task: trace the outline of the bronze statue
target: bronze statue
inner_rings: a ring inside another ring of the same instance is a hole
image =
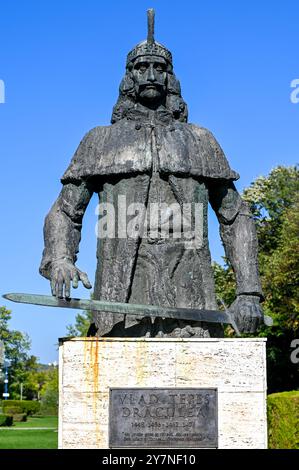
[[[61,192],[45,220],[44,233],[45,245],[40,273],[51,281],[52,295],[61,298],[69,298],[71,285],[76,288],[80,280],[86,288],[92,288],[87,275],[75,266],[80,239],[83,215],[93,193],[98,193],[100,201],[109,201],[116,209],[120,195],[125,198],[127,206],[133,203],[141,204],[146,210],[140,209],[141,222],[147,218],[150,207],[169,207],[176,203],[183,210],[184,204],[200,204],[203,209],[202,243],[191,247],[185,243],[183,229],[180,237],[163,236],[161,216],[154,230],[144,230],[143,223],[139,224],[133,237],[99,237],[97,252],[98,261],[93,294],[94,299],[129,303],[191,308],[216,309],[214,282],[208,241],[207,220],[207,209],[209,201],[219,220],[221,236],[226,254],[234,269],[237,284],[236,299],[230,309],[241,331],[254,333],[263,320],[260,302],[263,297],[258,273],[256,232],[252,216],[246,203],[242,200],[233,183],[239,176],[230,167],[220,146],[208,130],[187,122],[187,107],[181,95],[180,84],[173,72],[172,54],[154,39],[154,11],[148,10],[148,39],[140,43],[128,54],[125,75],[121,83],[119,98],[113,110],[111,126],[95,127],[85,135],[61,181],[63,185]],[[128,315],[108,314],[95,311],[89,334],[101,336],[168,336],[183,337],[222,336],[222,327],[206,323],[142,316],[138,318]]]

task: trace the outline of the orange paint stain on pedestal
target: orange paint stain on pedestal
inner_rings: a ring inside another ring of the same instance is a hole
[[[99,396],[99,339],[96,337],[88,337],[84,342],[84,366],[86,379],[88,383],[91,383],[92,387],[91,396],[92,394],[92,404],[93,416],[94,428],[97,442],[102,442],[103,437],[102,435],[103,433],[100,429],[99,424],[98,406],[100,397]]]

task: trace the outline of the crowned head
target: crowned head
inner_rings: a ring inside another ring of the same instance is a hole
[[[155,41],[154,34],[154,9],[147,10],[148,26],[148,32],[147,39],[139,43],[131,50],[127,56],[126,67],[126,73],[120,85],[120,93],[118,101],[113,110],[112,123],[113,123],[125,117],[127,111],[139,103],[143,106],[150,109],[156,109],[163,106],[172,112],[173,118],[185,122],[187,121],[187,107],[181,96],[181,92],[180,85],[173,72],[172,55],[170,51],[163,45]]]

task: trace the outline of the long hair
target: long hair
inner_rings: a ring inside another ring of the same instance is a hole
[[[112,112],[111,123],[113,124],[126,117],[126,115],[134,106],[136,102],[136,96],[133,76],[130,70],[127,69],[126,73],[120,84],[118,100],[114,107]],[[188,108],[181,95],[181,90],[180,83],[172,72],[168,72],[167,77],[166,109],[172,113],[174,119],[183,122],[187,122],[188,114]]]

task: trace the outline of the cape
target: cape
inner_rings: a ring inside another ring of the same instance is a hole
[[[143,173],[151,171],[153,159],[153,149],[157,152],[159,171],[165,174],[183,175],[219,179],[237,180],[240,175],[231,169],[222,149],[210,131],[196,125],[172,120],[167,122],[157,120],[154,124],[143,118],[139,121],[125,118],[111,125],[95,127],[85,135],[75,153],[69,166],[61,179],[62,183],[77,182],[97,176],[122,175]]]

